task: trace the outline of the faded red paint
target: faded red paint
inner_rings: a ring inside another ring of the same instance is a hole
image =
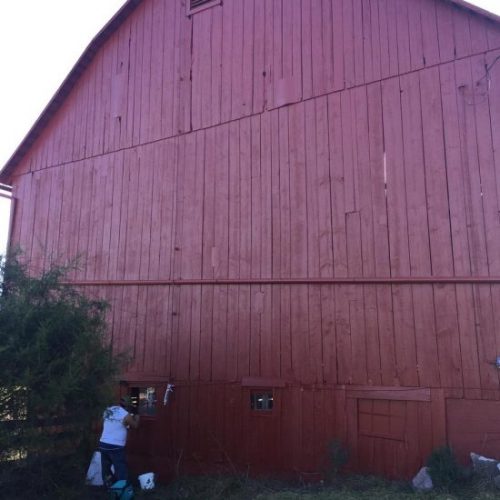
[[[35,141],[5,176],[14,184],[16,203],[12,244],[23,246],[36,272],[51,262],[84,254],[81,268],[70,275],[71,281],[110,302],[110,334],[116,350],[130,349],[134,357],[123,380],[155,386],[161,397],[168,380],[175,378],[175,399],[132,440],[132,464],[168,476],[178,470],[198,472],[247,467],[252,473],[287,472],[310,478],[323,468],[327,443],[337,437],[352,449],[352,469],[402,477],[415,473],[433,448],[449,440],[463,451],[460,428],[454,418],[455,407],[473,421],[469,400],[478,409],[500,399],[498,370],[489,363],[500,353],[500,257],[499,188],[500,92],[500,28],[498,23],[442,0],[231,0],[188,16],[183,0],[145,0],[102,40],[101,46]],[[275,407],[271,413],[259,414],[250,410],[250,395],[253,388],[274,389]]]

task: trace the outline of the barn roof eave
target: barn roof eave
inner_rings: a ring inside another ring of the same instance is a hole
[[[466,9],[480,15],[480,16],[485,17],[493,21],[500,23],[500,16],[481,8],[478,6],[472,4],[465,0],[446,0],[456,5]]]
[[[99,49],[105,42],[121,25],[125,20],[143,0],[128,0],[93,39],[84,51],[68,75],[33,125],[25,137],[4,166],[0,171],[0,183],[9,184],[13,171],[40,135],[47,124],[60,107],[81,75],[88,66]],[[444,0],[495,22],[500,23],[500,17],[481,8],[471,4],[464,0]]]
[[[56,92],[26,135],[4,166],[0,171],[0,183],[8,184],[15,168],[19,163],[40,135],[45,127],[52,117],[58,110],[78,80],[81,75],[89,65],[99,49],[122,24],[143,0],[127,0],[122,6],[97,34],[88,45]]]

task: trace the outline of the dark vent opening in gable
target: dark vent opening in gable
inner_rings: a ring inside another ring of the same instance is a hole
[[[199,7],[205,4],[207,4],[213,1],[214,0],[190,0],[190,9],[194,9]]]

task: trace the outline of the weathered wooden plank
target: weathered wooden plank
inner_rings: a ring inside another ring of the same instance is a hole
[[[64,176],[62,168],[58,167],[51,170],[51,185],[50,190],[48,227],[47,230],[47,245],[46,264],[62,263],[60,262],[58,249],[59,243],[60,225],[62,210],[63,189],[62,189]]]
[[[356,85],[361,85],[365,82],[364,59],[364,39],[362,9],[362,0],[352,0],[353,6],[354,52],[354,81]]]
[[[329,62],[325,51],[323,34],[322,29],[322,21],[325,14],[322,10],[322,2],[316,2],[314,5],[309,1],[309,12],[305,14],[309,15],[311,24],[309,33],[304,33],[307,38],[308,34],[311,38],[311,50],[310,55],[312,62],[312,91],[314,96],[318,96],[324,94],[327,87],[326,82],[326,78],[327,66]]]
[[[104,156],[96,160],[94,173],[95,177],[94,181],[96,188],[98,201],[94,208],[93,224],[98,228],[94,232],[94,244],[95,254],[93,260],[93,276],[97,278],[106,276],[109,257],[109,244],[111,225],[111,213],[112,209],[111,205],[113,192],[113,170]]]
[[[280,351],[281,355],[280,360],[280,364],[281,376],[284,378],[294,377],[292,357],[291,316],[291,286],[280,286],[280,293],[279,307],[280,315]]]
[[[363,293],[364,315],[364,325],[366,344],[366,353],[367,361],[366,368],[368,384],[381,384],[381,354],[380,356],[381,344],[379,334],[379,329],[377,305],[377,291],[375,287],[371,286],[363,286]]]
[[[404,153],[404,166],[407,203],[408,235],[410,258],[410,271],[412,275],[422,276],[431,274],[431,260],[426,193],[426,172],[424,167],[424,151],[420,94],[420,85],[418,74],[412,73],[401,78],[401,94]],[[430,133],[424,136],[429,137]]]
[[[232,76],[232,66],[233,62],[232,58],[233,42],[232,44],[233,36],[232,21],[234,2],[225,2],[222,7],[222,50],[221,89],[221,107],[220,116],[222,122],[228,122],[231,118]],[[269,22],[269,17],[265,20]]]
[[[47,238],[47,234],[49,214],[49,202],[51,194],[51,187],[50,174],[46,170],[42,170],[34,174],[34,186],[36,190],[35,206],[34,211],[33,234],[33,241],[31,251],[31,267],[36,274],[41,273],[44,269],[48,243]]]
[[[252,255],[252,246],[251,241],[252,235],[251,231],[252,225],[251,171],[252,157],[251,159],[252,149],[252,123],[250,119],[245,119],[240,122],[240,135],[239,140],[240,144],[239,155],[239,165],[240,169],[239,176],[239,184],[240,218],[238,230],[239,238],[239,253],[237,257],[239,261],[239,277],[246,277],[251,275]]]
[[[250,235],[250,271],[249,275],[253,278],[257,278],[261,277],[262,254],[262,242],[263,210],[261,168],[261,131],[260,116],[257,115],[251,118],[251,158],[250,171],[251,179],[249,184],[243,185],[241,189],[250,190],[251,222],[249,229]]]
[[[464,389],[478,389],[481,385],[478,351],[478,331],[476,327],[476,316],[474,306],[473,288],[466,286],[456,286],[457,309],[458,325],[459,330],[461,353],[461,368],[463,376]]]
[[[236,109],[236,113],[233,117],[247,116],[252,114],[253,106],[253,81],[255,41],[254,34],[254,14],[255,0],[243,1],[241,11],[243,16],[241,34],[243,38],[243,48],[241,62],[241,79],[240,83],[241,89],[241,93],[240,102],[237,103]]]
[[[197,130],[207,125],[203,122],[204,106],[206,106],[208,96],[211,91],[211,80],[207,79],[210,72],[210,31],[211,11],[202,11],[199,15],[193,17],[192,48],[192,68],[191,72],[192,84],[191,121],[193,129]]]
[[[130,87],[129,94],[129,103],[128,114],[130,118],[130,140],[129,144],[136,145],[140,143],[140,137],[141,111],[140,107],[141,101],[142,65],[143,52],[142,45],[144,38],[144,16],[136,16],[132,28],[130,44],[131,55],[130,66],[130,74],[129,83]]]
[[[319,232],[317,244],[319,247],[319,276],[333,276],[334,268],[333,258],[332,225],[332,214],[331,201],[332,197],[331,188],[330,165],[330,158],[328,130],[328,99],[325,97],[315,101],[316,123],[315,141],[317,158],[317,190],[315,195],[318,201],[318,220]]]
[[[390,69],[389,46],[388,25],[389,21],[387,11],[387,0],[376,0],[378,4],[379,23],[380,43],[380,58],[381,74],[381,78],[386,78],[390,76]]]
[[[344,70],[344,39],[343,16],[343,0],[332,0],[332,7],[333,51],[334,67],[333,82],[333,86],[332,90],[340,90],[345,87]],[[305,92],[303,97],[306,98]]]
[[[112,122],[114,118],[112,114],[112,79],[116,62],[116,38],[112,37],[105,45],[103,52],[103,58],[102,95],[103,132],[102,147],[103,153],[109,153],[114,149],[113,140],[113,133]],[[82,158],[82,145],[81,142],[76,152],[76,158]],[[82,137],[81,132],[79,137]]]
[[[355,82],[355,60],[354,53],[355,55],[354,46],[354,21],[353,2],[350,0],[343,0],[342,16],[344,57],[344,76],[346,89],[353,86]]]
[[[89,237],[91,228],[91,217],[92,203],[96,201],[91,199],[93,179],[94,172],[92,167],[93,165],[93,160],[87,160],[82,163],[81,167],[83,171],[81,181],[83,182],[76,188],[82,191],[80,202],[79,211],[80,212],[75,256],[79,256],[81,260],[81,267],[76,272],[76,277],[81,279],[85,277],[85,272],[88,265],[89,265],[88,254]]]
[[[386,201],[386,156],[383,137],[383,124],[381,90],[381,85],[378,83],[367,86],[368,135],[370,170],[371,200],[371,209],[373,213],[373,225],[375,272],[375,276],[388,276],[390,273],[387,208]]]
[[[227,292],[227,331],[228,333],[226,339],[226,370],[225,377],[227,381],[236,381],[238,377],[238,333],[238,313],[239,309],[238,300],[238,285],[229,285]]]
[[[124,279],[132,279],[136,278],[139,270],[141,254],[140,242],[141,238],[141,232],[140,219],[138,211],[139,203],[139,192],[138,188],[139,178],[139,165],[143,161],[137,148],[126,152],[124,158],[125,164],[127,168],[129,177],[128,180],[128,198],[123,197],[122,200],[127,200],[127,208],[125,250],[123,251],[125,264],[124,269]]]
[[[279,377],[280,373],[280,349],[279,328],[274,328],[274,287],[270,286],[261,286],[261,295],[260,299],[262,307],[260,321],[261,325],[260,334],[260,372],[263,377]]]
[[[363,46],[363,55],[364,77],[363,83],[374,81],[373,72],[374,74],[373,66],[374,62],[373,57],[373,45],[374,29],[372,25],[372,18],[373,10],[369,0],[362,0],[362,6],[361,10],[362,20]],[[378,31],[378,25],[374,28]]]
[[[474,300],[476,333],[478,341],[478,350],[479,364],[481,383],[481,389],[485,390],[498,388],[498,371],[492,363],[494,361],[493,354],[497,352],[497,341],[494,329],[494,323],[493,306],[490,287],[487,285],[477,285],[473,287],[474,291],[473,296]]]
[[[472,77],[474,84],[474,103],[477,149],[481,188],[481,198],[484,221],[486,248],[487,252],[489,273],[494,276],[500,274],[500,257],[497,251],[500,244],[500,234],[499,211],[500,204],[496,187],[498,175],[495,168],[494,147],[494,140],[492,136],[492,127],[489,97],[489,84],[485,75],[486,62],[483,56],[476,56],[471,59]]]
[[[314,80],[318,78],[318,67],[320,71],[322,58],[318,57],[318,49],[317,44],[321,34],[314,32],[312,27],[313,19],[317,9],[312,9],[312,0],[302,0],[302,18],[301,29],[302,51],[302,77],[303,99],[309,99],[314,95],[318,95],[314,90]]]
[[[423,41],[424,57],[424,65],[431,66],[439,62],[440,58],[439,51],[438,26],[437,21],[436,0],[420,0],[422,37]]]
[[[182,75],[181,72],[181,37],[180,33],[181,27],[181,20],[185,17],[180,14],[184,7],[181,2],[162,2],[164,11],[163,32],[163,39],[161,42],[163,50],[162,63],[161,88],[161,137],[168,137],[178,133],[178,116],[179,109],[176,100]]]
[[[311,378],[318,384],[324,380],[323,368],[322,335],[322,314],[321,287],[317,285],[310,285],[308,292],[308,314],[309,318],[308,327],[310,355],[310,360]]]
[[[330,195],[326,200],[328,205],[319,206],[319,190],[320,186],[319,181],[317,161],[316,126],[316,110],[314,101],[309,101],[304,104],[305,112],[305,126],[304,130],[305,140],[305,154],[304,163],[305,167],[306,213],[305,234],[307,235],[306,239],[307,276],[319,276],[321,272],[320,267],[320,229],[319,222],[320,212],[329,211]]]
[[[139,200],[138,209],[141,220],[140,226],[141,228],[141,241],[140,243],[141,255],[139,267],[139,279],[147,279],[149,275],[151,242],[152,234],[156,229],[152,224],[152,217],[153,207],[151,202],[153,193],[153,188],[154,152],[154,146],[148,145],[142,149],[142,160],[140,166],[140,178],[137,188],[139,192]]]
[[[130,59],[129,41],[130,35],[130,20],[127,20],[122,27],[117,33],[115,70],[112,77],[111,104],[111,114],[112,118],[111,127],[111,142],[113,150],[121,149],[127,145],[125,132],[128,119],[127,113],[128,83],[128,66]]]
[[[261,316],[263,309],[263,304],[264,300],[263,295],[260,289],[260,285],[252,285],[250,288],[250,314],[249,347],[249,376],[259,376],[261,372]]]
[[[191,17],[185,16],[181,7],[180,9],[181,15],[177,16],[180,18],[179,35],[179,73],[178,84],[174,98],[174,131],[177,133],[187,132],[191,130],[191,102],[190,98],[191,90],[191,73],[192,63],[191,44],[192,22]]]
[[[181,277],[182,241],[184,195],[184,163],[191,153],[186,151],[188,142],[183,138],[167,141],[160,150],[158,161],[160,162],[161,178],[165,180],[161,185],[161,200],[160,204],[161,224],[159,267],[159,277]]]
[[[148,246],[144,251],[148,254],[148,278],[151,279],[160,275],[160,260],[162,225],[162,194],[163,190],[168,189],[168,184],[165,183],[166,175],[166,170],[163,166],[162,162],[165,149],[165,143],[152,148],[149,167],[151,171],[151,191],[149,201],[151,207],[150,222],[150,242]]]
[[[216,243],[215,239],[215,214],[218,207],[218,201],[215,197],[215,174],[217,161],[215,157],[216,137],[215,128],[211,128],[206,131],[206,136],[205,149],[203,153],[204,157],[204,171],[199,173],[204,176],[204,183],[202,196],[203,200],[202,244],[203,248],[202,253],[202,267],[201,271],[204,278],[213,278],[215,264],[214,260]]]
[[[346,243],[345,210],[345,190],[344,167],[342,141],[341,102],[339,93],[328,96],[328,124],[330,160],[331,198],[333,250],[333,257],[334,275],[337,277],[347,276],[347,248]]]
[[[239,237],[240,219],[240,161],[239,122],[234,122],[229,125],[229,194],[228,247],[228,277],[233,278],[239,277],[239,257],[240,241]]]
[[[205,132],[199,132],[187,136],[186,149],[186,165],[184,174],[186,180],[184,184],[182,250],[182,278],[197,277],[201,276],[202,264],[202,243],[203,201],[204,165],[205,141]]]
[[[409,260],[407,213],[407,202],[405,196],[405,181],[403,164],[403,142],[401,128],[401,108],[399,79],[395,78],[383,82],[382,87],[385,152],[386,158],[387,210],[391,267],[391,276],[398,276],[408,275],[410,269]]]
[[[471,37],[469,25],[469,20],[472,16],[467,12],[465,12],[461,9],[453,9],[452,18],[454,34],[454,39],[455,49],[454,53],[455,57],[460,58],[465,57],[470,55],[472,51]]]
[[[474,102],[473,84],[471,80],[471,68],[469,59],[455,61],[456,84],[459,90],[459,95],[457,101],[462,162],[462,174],[464,185],[464,190],[471,270],[473,274],[482,275],[488,275],[488,265],[481,195],[481,186],[479,170],[473,102]]]
[[[453,13],[455,9],[449,4],[437,0],[436,5],[436,11],[437,27],[439,46],[440,62],[446,62],[455,58],[455,51],[456,51],[453,34]]]
[[[398,49],[397,9],[397,7],[400,3],[398,0],[386,0],[386,9],[387,23],[386,27],[387,31],[389,59],[388,57],[389,67],[389,76],[396,76],[399,72]]]
[[[173,35],[173,30],[165,27],[165,9],[168,9],[167,3],[156,0],[152,4],[151,48],[149,90],[149,101],[148,105],[149,111],[147,118],[148,122],[147,133],[148,141],[157,140],[165,136],[162,135],[163,82],[165,58],[165,50],[170,58],[173,53],[173,44],[170,40]],[[169,37],[169,43],[164,45],[164,38]],[[171,112],[167,118],[171,119]],[[171,82],[169,89],[173,88]],[[167,35],[167,31],[171,32]]]
[[[432,444],[434,449],[441,446],[445,445],[446,441],[446,402],[443,389],[438,388],[436,389],[431,389],[431,409],[432,431]]]
[[[254,36],[253,59],[253,78],[252,107],[251,114],[261,113],[265,109],[266,73],[266,52],[269,48],[266,43],[266,4],[265,0],[254,0]]]
[[[408,15],[408,10],[410,2],[397,2],[396,4],[396,19],[397,41],[398,64],[399,70],[399,74],[403,74],[408,72],[412,69],[411,60],[411,51],[409,35],[410,33],[409,24],[416,24],[417,20],[413,19],[409,20]]]
[[[344,193],[345,213],[352,213],[357,211],[359,198],[358,193],[357,156],[354,131],[355,131],[355,122],[353,100],[353,95],[352,91],[341,92],[340,98],[341,102],[341,120],[342,140]]]
[[[213,362],[218,362],[218,359],[213,352],[213,344],[212,340],[214,323],[214,287],[211,285],[201,286],[201,306],[200,331],[196,330],[191,332],[191,354],[190,358],[194,373],[198,373],[197,365],[199,365],[199,378],[203,381],[208,381],[212,379],[212,366]],[[189,301],[186,305],[186,310],[189,311]]]
[[[243,97],[242,91],[243,83],[243,61],[244,39],[243,18],[244,12],[243,5],[243,0],[236,0],[233,2],[232,19],[232,42],[231,65],[231,112],[230,116],[233,120],[241,117]]]
[[[421,69],[425,64],[424,46],[421,10],[422,0],[417,0],[415,1],[407,2],[408,14],[408,26],[411,69],[416,70]]]
[[[394,331],[396,362],[398,378],[402,385],[411,386],[418,386],[417,359],[416,344],[414,323],[413,308],[411,289],[410,285],[396,285],[392,287],[392,292],[394,323]]]
[[[237,361],[237,379],[239,379],[250,374],[250,343],[251,321],[251,289],[250,285],[242,285],[237,288],[238,298],[237,347],[236,357]]]
[[[351,384],[354,365],[352,358],[351,339],[351,331],[349,311],[349,286],[341,285],[335,288],[335,319],[336,341],[337,369],[337,377],[338,383],[345,384]]]
[[[333,4],[332,0],[323,0],[322,5],[321,31],[322,37],[322,47],[324,70],[324,84],[325,92],[332,91],[334,88],[334,60],[333,37],[334,36],[332,28],[332,10]],[[303,60],[303,54],[302,56],[302,62]]]
[[[431,401],[431,389],[427,388],[411,387],[395,387],[373,386],[354,386],[346,390],[346,397],[349,399],[381,400],[386,401],[415,401],[427,402]],[[367,401],[358,403],[361,405],[368,403]]]

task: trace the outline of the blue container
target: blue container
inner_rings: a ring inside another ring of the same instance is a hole
[[[133,488],[131,484],[124,480],[119,480],[112,484],[110,488],[110,500],[130,500],[134,498],[134,493]]]

